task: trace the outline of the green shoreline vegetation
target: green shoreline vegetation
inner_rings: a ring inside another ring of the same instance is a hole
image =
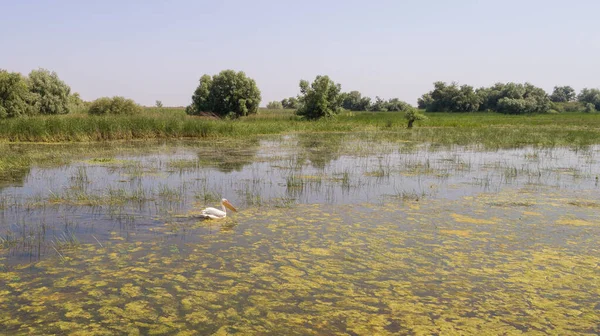
[[[0,177],[46,160],[56,160],[43,152],[32,154],[27,151],[15,151],[7,144],[24,143],[101,142],[117,140],[247,138],[263,135],[324,132],[349,133],[370,132],[400,141],[423,142],[447,145],[481,145],[488,149],[527,146],[551,147],[556,146],[583,147],[600,143],[600,118],[595,112],[600,109],[600,90],[584,88],[578,96],[570,86],[555,87],[550,95],[543,90],[528,83],[498,83],[488,88],[436,82],[433,89],[418,99],[418,109],[396,98],[386,99],[377,97],[373,102],[358,91],[342,92],[341,87],[327,76],[317,76],[312,83],[300,80],[300,95],[286,98],[279,102],[269,102],[266,109],[260,109],[261,93],[255,81],[240,71],[225,70],[213,76],[203,75],[192,97],[192,104],[184,108],[163,107],[162,101],[156,101],[156,107],[143,107],[124,97],[102,97],[92,102],[86,102],[54,73],[44,69],[37,69],[28,75],[0,70],[0,163]]]
[[[418,121],[419,128],[407,130],[403,112],[346,112],[331,118],[314,121],[304,120],[294,115],[293,110],[261,110],[258,114],[231,120],[225,120],[206,117],[186,116],[181,109],[169,108],[147,108],[147,112],[137,115],[125,115],[89,116],[85,115],[43,116],[4,119],[0,120],[0,142],[8,143],[19,142],[77,142],[169,138],[198,138],[239,137],[302,132],[395,132],[398,139],[413,141],[442,143],[498,145],[499,147],[529,145],[554,146],[584,146],[600,143],[600,117],[587,113],[541,114],[520,116],[481,112],[464,114],[446,113],[427,113],[428,120]]]

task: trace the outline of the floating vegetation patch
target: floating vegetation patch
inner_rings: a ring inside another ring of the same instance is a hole
[[[128,165],[133,165],[131,164],[135,163],[129,160],[118,159],[113,157],[111,158],[105,157],[107,158],[94,158],[84,161],[87,163],[91,165],[119,165],[123,166]]]
[[[478,224],[496,224],[498,220],[491,219],[491,220],[479,218],[476,218],[465,215],[453,213],[451,216],[455,221],[459,223]]]
[[[590,226],[594,225],[596,226],[600,226],[600,222],[593,222],[586,220],[576,218],[564,217],[554,222],[558,225],[562,225],[583,226]]]
[[[169,168],[180,170],[186,170],[195,169],[199,168],[200,165],[198,160],[196,159],[176,159],[178,160],[173,160],[169,162],[168,163]]]
[[[471,231],[469,230],[440,230],[440,233],[451,235],[455,235],[461,237],[468,237],[471,235]]]
[[[50,334],[72,333],[105,335],[120,334],[355,334],[475,334],[485,329],[512,335],[520,333],[593,334],[599,332],[600,316],[597,309],[600,254],[595,236],[600,232],[599,225],[572,225],[575,219],[561,219],[556,222],[566,228],[557,237],[552,225],[544,225],[560,211],[553,205],[557,200],[540,195],[534,202],[539,215],[526,222],[519,221],[520,209],[488,207],[489,196],[464,198],[456,201],[425,200],[417,207],[402,206],[397,203],[342,205],[297,204],[288,208],[266,207],[245,209],[223,221],[182,221],[170,242],[160,238],[136,242],[118,239],[84,244],[74,241],[66,234],[57,238],[61,255],[29,264],[6,266],[0,275],[0,324],[7,333]],[[581,208],[580,217],[594,217],[593,209]],[[179,216],[191,219],[193,214]]]
[[[491,206],[504,207],[529,207],[534,206],[534,203],[526,201],[503,201],[499,202],[492,202],[487,204]]]
[[[568,204],[573,205],[579,207],[598,208],[600,208],[600,202],[582,201],[569,201]]]
[[[0,332],[9,335],[344,335],[599,334],[600,224],[598,187],[595,180],[600,171],[593,158],[597,151],[571,151],[564,148],[484,151],[478,149],[406,142],[389,132],[363,135],[316,134],[233,141],[220,139],[204,143],[199,141],[155,145],[136,152],[134,145],[125,150],[101,149],[66,166],[33,166],[0,190]],[[204,220],[199,216],[204,206],[218,207],[225,196],[239,209],[222,220]]]

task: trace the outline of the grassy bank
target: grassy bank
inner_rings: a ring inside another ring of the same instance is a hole
[[[571,114],[520,116],[510,116],[491,113],[465,114],[430,113],[427,121],[420,122],[414,130],[407,130],[402,113],[373,113],[367,112],[345,113],[334,119],[313,122],[300,120],[290,111],[273,111],[263,110],[260,114],[236,120],[218,120],[207,118],[186,116],[181,109],[149,109],[146,114],[134,116],[98,116],[76,115],[9,119],[0,120],[0,142],[90,142],[110,140],[152,139],[163,138],[195,138],[246,137],[258,135],[300,132],[391,132],[395,138],[411,141],[423,141],[447,144],[460,144],[479,143],[487,146],[506,147],[524,145],[559,146],[582,146],[600,143],[600,115],[590,114]]]

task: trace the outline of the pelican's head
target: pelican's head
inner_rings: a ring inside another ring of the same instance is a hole
[[[223,198],[222,200],[222,204],[229,209],[235,212],[237,212],[237,210],[228,200]]]

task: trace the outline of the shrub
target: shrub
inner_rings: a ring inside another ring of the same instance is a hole
[[[585,106],[587,109],[587,104],[593,104],[595,108],[595,110],[600,110],[600,90],[598,89],[592,89],[584,88],[578,96],[577,99],[580,103],[586,104]]]
[[[266,109],[283,109],[283,104],[281,102],[277,101],[271,101],[273,102],[269,102],[266,107],[268,108]]]
[[[550,100],[553,102],[568,102],[572,101],[576,98],[576,94],[574,89],[573,88],[569,86],[565,86],[559,87],[560,86],[555,86],[553,90],[553,92],[550,96]]]
[[[591,113],[596,112],[596,109],[594,104],[590,103],[586,103],[585,105],[584,112]]]
[[[413,107],[409,104],[396,98],[391,98],[393,99],[389,99],[386,103],[386,107],[388,111],[393,111],[391,112],[400,111],[408,111],[412,109]]]
[[[563,102],[555,103],[557,102],[552,103],[551,108],[559,112],[579,112],[584,111],[585,105],[579,102],[575,101],[571,101],[567,102]]]
[[[96,100],[91,103],[88,110],[88,113],[94,115],[128,115],[137,114],[141,112],[142,108],[132,100],[123,97],[117,96],[112,98],[107,97],[103,97]]]
[[[70,95],[69,96],[69,109],[71,113],[83,113],[87,112],[87,106],[86,102],[83,101],[80,96],[79,93],[74,93]]]
[[[408,123],[406,128],[411,128],[413,127],[413,123],[418,120],[426,120],[427,118],[426,116],[420,113],[417,109],[413,108],[408,108],[410,109],[407,109],[404,116]]]

